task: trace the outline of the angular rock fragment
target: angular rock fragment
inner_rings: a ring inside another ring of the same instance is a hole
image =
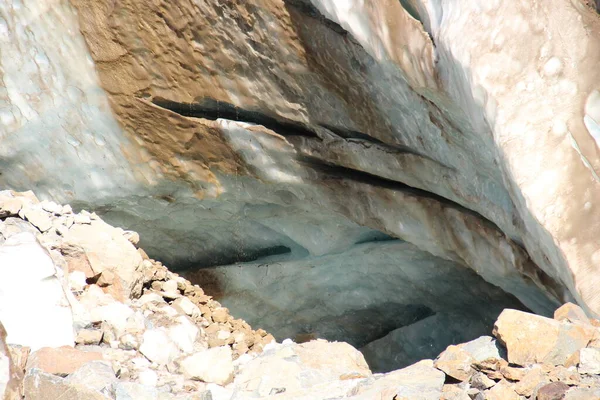
[[[477,371],[471,367],[475,360],[467,351],[457,346],[449,346],[435,361],[434,366],[453,378],[462,381],[468,381],[471,376]]]
[[[585,324],[590,324],[590,320],[582,309],[578,305],[571,303],[567,303],[557,309],[554,313],[554,319],[560,321],[584,323]]]
[[[515,364],[522,365],[537,363],[548,363],[554,365],[563,365],[573,353],[587,345],[597,334],[596,329],[590,325],[561,322],[536,315],[506,308],[500,315],[494,326],[494,333],[500,342],[506,346],[508,354],[508,361]]]
[[[577,370],[580,374],[600,374],[600,349],[594,348],[583,348],[579,350],[579,360]]]
[[[485,391],[485,400],[520,400],[520,397],[506,380],[502,380],[491,388]]]

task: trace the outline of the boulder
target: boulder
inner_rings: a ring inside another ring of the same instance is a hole
[[[596,329],[591,325],[566,323],[536,315],[506,308],[499,316],[494,326],[494,334],[507,349],[509,362],[519,365],[526,365],[536,363],[546,363],[554,365],[562,365],[578,350],[585,348],[590,341],[597,335]]]

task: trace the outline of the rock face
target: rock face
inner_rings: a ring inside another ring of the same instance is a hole
[[[347,261],[369,248],[371,266],[380,266],[388,245],[379,239],[396,238],[410,244],[397,247],[399,263],[387,265],[385,280],[407,283],[400,303],[392,305],[400,319],[384,327],[388,317],[373,318],[377,337],[412,326],[434,315],[466,314],[473,338],[489,327],[497,315],[466,312],[492,284],[506,292],[490,296],[499,307],[528,308],[548,317],[559,303],[574,300],[591,315],[600,314],[600,297],[596,295],[599,248],[597,229],[599,188],[600,94],[598,68],[600,23],[592,6],[584,1],[451,1],[406,0],[342,1],[322,0],[148,1],[72,0],[59,3],[49,12],[43,1],[24,0],[0,5],[0,93],[0,186],[18,190],[34,188],[43,200],[67,201],[141,233],[141,244],[156,257],[212,291],[224,305],[258,323],[238,294],[275,304],[277,292],[306,293],[306,305],[291,322],[296,335],[311,335],[329,329],[331,337],[356,330],[365,309],[387,310],[386,304],[357,301],[335,309],[326,306],[332,294],[355,285],[363,295],[377,279],[342,280],[335,272],[319,277],[320,290],[308,290],[304,279],[291,279],[287,288],[269,287],[268,270],[296,269],[301,277],[313,268],[331,269],[334,254]],[[71,248],[61,248],[70,265],[123,299],[141,291],[140,282],[132,280],[141,257],[132,251],[133,236],[103,237],[97,249],[110,252],[121,247],[131,250],[120,259],[101,266],[85,239],[91,230],[104,229],[91,213],[52,225],[48,214],[66,213],[48,201],[44,207],[26,209],[22,216],[43,233],[69,228]],[[461,300],[449,305],[444,278],[449,273],[475,288],[471,297],[461,284]],[[253,287],[227,286],[240,266],[250,269]],[[425,301],[419,283],[429,278],[438,282]],[[2,216],[11,214],[20,206],[13,200],[3,202]],[[128,270],[115,281],[110,266]],[[398,291],[387,284],[385,302]],[[342,321],[331,329],[323,319]],[[195,276],[200,267],[219,267]],[[475,284],[467,268],[481,277]]]

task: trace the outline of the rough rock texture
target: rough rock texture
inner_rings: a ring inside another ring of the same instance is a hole
[[[550,315],[557,304],[574,299],[590,313],[600,313],[596,271],[600,252],[597,241],[598,194],[600,95],[597,88],[600,22],[587,1],[440,1],[418,0],[335,1],[329,0],[144,1],[70,0],[49,8],[44,2],[25,0],[0,6],[1,83],[0,90],[1,186],[22,190],[34,186],[39,195],[94,210],[120,225],[140,232],[146,250],[179,270],[258,260],[260,265],[288,261],[305,270],[323,261],[319,258],[344,251],[378,232],[407,241],[422,251],[420,260],[452,261],[457,271],[466,266],[540,314]],[[42,231],[53,230],[43,212],[31,210],[26,217]],[[226,306],[234,296],[221,288],[220,299]],[[135,282],[121,291],[140,290]],[[216,287],[228,279],[217,276]],[[87,215],[76,221],[87,226]]]
[[[98,216],[84,212],[73,214],[70,208],[38,202],[31,195],[10,192],[11,198],[25,201],[19,211],[13,209],[0,219],[0,232],[10,238],[26,232],[45,253],[53,270],[62,272],[51,276],[63,290],[71,318],[54,322],[60,331],[70,330],[76,339],[74,345],[31,348],[19,344],[22,337],[18,326],[7,325],[7,334],[0,328],[0,397],[13,400],[80,399],[115,400],[238,400],[276,398],[302,400],[346,399],[361,400],[385,399],[435,400],[480,399],[592,399],[600,391],[599,321],[585,316],[583,309],[568,303],[554,312],[556,320],[511,309],[504,310],[495,324],[496,339],[486,336],[449,347],[434,359],[424,359],[404,368],[381,374],[372,372],[362,353],[348,343],[318,339],[300,343],[287,339],[279,344],[263,329],[254,330],[244,321],[232,317],[228,310],[198,287],[146,256],[144,250],[134,248],[138,235],[104,224]],[[83,270],[72,267],[95,257],[98,265],[109,265],[112,260],[126,260],[132,249],[139,255],[139,265],[123,263],[86,278]],[[101,247],[81,247],[75,251],[68,232],[78,224],[103,227],[90,231],[86,240]],[[51,229],[43,230],[22,219],[30,209],[41,211],[37,215],[50,221]],[[54,330],[40,329],[30,335],[36,343],[45,343],[45,336],[54,337]],[[42,291],[32,295],[43,304],[55,298],[53,291]],[[115,241],[119,234],[128,240],[123,246],[104,246],[105,240]],[[6,268],[28,271],[37,267],[31,264],[9,264]],[[449,315],[439,324],[459,326],[463,321]],[[30,241],[14,244],[13,250],[19,253],[30,248]],[[74,264],[66,261],[75,254],[78,262]],[[396,348],[388,346],[388,352],[397,353]],[[103,251],[112,252],[106,258]]]

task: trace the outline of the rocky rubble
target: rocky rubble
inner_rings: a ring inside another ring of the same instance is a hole
[[[556,400],[600,399],[600,321],[588,318],[580,307],[569,303],[557,309],[553,319],[510,309],[504,310],[496,322],[492,337],[486,336],[448,348],[434,360],[424,360],[405,368],[384,374],[373,374],[361,353],[347,343],[315,340],[299,345],[288,339],[279,344],[264,329],[253,330],[245,321],[233,318],[217,301],[137,248],[139,235],[106,224],[95,214],[86,212],[74,213],[70,207],[38,201],[33,194],[0,191],[0,389],[4,399],[127,399],[235,400],[265,398],[281,399],[428,400],[503,400],[507,399]]]

